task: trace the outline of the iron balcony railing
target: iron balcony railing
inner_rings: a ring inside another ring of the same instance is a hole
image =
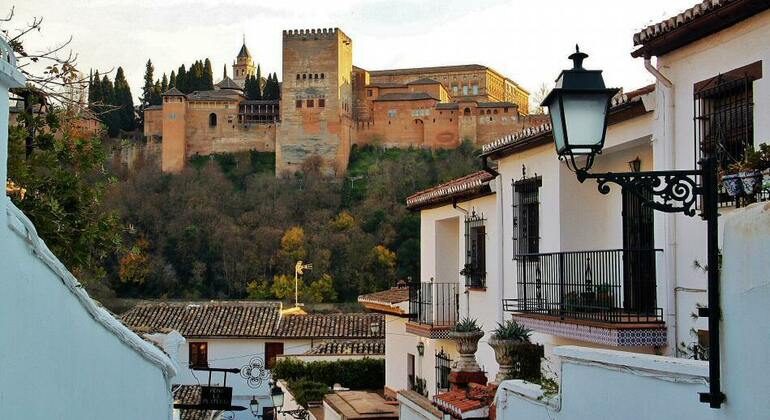
[[[662,310],[656,306],[656,253],[661,250],[647,249],[637,250],[625,249],[527,254],[517,254],[517,286],[518,298],[504,300],[504,309],[511,312],[532,313],[555,317],[613,323],[662,322]]]
[[[454,326],[457,322],[459,318],[459,283],[420,282],[422,283],[411,283],[409,286],[409,308],[411,321],[416,323],[428,325],[435,327],[447,327]]]

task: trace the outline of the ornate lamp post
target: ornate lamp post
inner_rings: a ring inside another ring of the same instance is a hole
[[[284,392],[275,382],[271,389],[270,395],[276,414],[281,414],[288,415],[295,419],[301,420],[305,420],[309,418],[309,414],[307,410],[303,408],[299,408],[294,410],[282,410],[284,402]]]
[[[554,88],[544,100],[541,105],[549,108],[557,154],[576,175],[579,182],[595,178],[600,194],[610,193],[610,182],[638,196],[645,205],[657,210],[670,213],[682,213],[691,217],[696,214],[695,202],[702,197],[703,208],[700,215],[707,223],[708,308],[699,308],[699,316],[708,317],[709,335],[709,392],[699,394],[701,402],[708,403],[713,408],[720,408],[726,397],[721,391],[720,376],[719,329],[720,325],[718,255],[718,228],[717,175],[715,158],[710,156],[700,161],[696,170],[640,171],[637,162],[632,166],[633,172],[613,173],[589,173],[596,155],[602,152],[607,125],[608,112],[612,97],[619,90],[605,88],[600,70],[587,70],[582,67],[582,62],[588,55],[579,51],[576,45],[576,52],[568,57],[574,61],[574,67],[561,73]]]

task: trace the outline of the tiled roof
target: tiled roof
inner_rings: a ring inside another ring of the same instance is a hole
[[[423,100],[428,99],[435,100],[439,100],[428,93],[422,92],[408,92],[406,93],[390,93],[379,96],[374,102],[391,101]]]
[[[174,402],[182,404],[199,404],[201,397],[201,385],[172,385]],[[205,420],[210,419],[211,411],[205,410],[180,410],[180,420]]]
[[[213,301],[196,303],[161,303],[139,304],[125,313],[121,318],[124,323],[131,327],[142,328],[152,331],[159,331],[165,329],[173,329],[186,337],[272,337],[279,321],[280,304],[269,302],[227,301]]]
[[[190,101],[200,101],[204,100],[215,101],[241,101],[245,98],[240,90],[231,89],[212,90],[200,91],[195,91],[187,95],[187,99]]]
[[[477,105],[480,108],[488,108],[509,107],[518,107],[518,105],[514,103],[510,102],[502,101],[498,101],[500,102],[478,102]]]
[[[251,56],[244,42],[237,56],[237,58],[247,57],[251,57]]]
[[[185,96],[185,94],[183,93],[175,87],[172,87],[162,94],[162,96]]]
[[[500,150],[518,142],[522,142],[533,138],[545,135],[550,135],[551,127],[550,121],[545,123],[527,128],[502,137],[482,146],[482,155],[487,155]],[[652,84],[629,92],[616,95],[612,100],[610,111],[612,113],[626,107],[630,104],[642,101],[643,96],[654,91],[656,85]]]
[[[407,83],[407,85],[425,85],[440,84],[440,82],[430,78],[423,78],[413,81]]]
[[[490,193],[488,183],[495,177],[486,171],[479,171],[447,182],[413,194],[406,199],[407,208],[413,210],[436,204],[443,203],[450,199],[472,195],[480,193]]]
[[[162,109],[162,105],[151,105],[144,108],[145,111],[152,110],[160,110]]]
[[[407,68],[401,69],[379,70],[370,71],[370,76],[385,76],[406,75],[418,73],[433,73],[450,72],[461,71],[484,70],[489,68],[486,66],[475,64],[468,64],[464,65],[437,66],[433,67]]]
[[[390,305],[403,302],[409,300],[409,291],[408,287],[394,287],[387,290],[380,291],[358,296],[358,302],[367,302]]]
[[[649,26],[633,35],[634,46],[642,46],[631,55],[637,57],[647,54],[656,55],[667,52],[688,44],[718,31],[769,8],[770,2],[763,0],[704,0],[676,15]]]
[[[333,338],[337,339],[346,338],[384,338],[385,325],[384,324],[384,315],[372,313],[349,313],[345,314],[316,314],[289,316],[283,318],[272,336],[286,338]],[[380,324],[379,333],[375,335],[371,330],[371,325],[374,321]]]
[[[315,346],[303,354],[308,355],[385,355],[385,339],[364,339],[362,340],[334,341],[323,342]]]
[[[380,82],[378,83],[372,83],[366,86],[368,87],[385,88],[403,88],[407,86],[401,83],[389,82]]]
[[[497,387],[495,384],[483,385],[470,383],[468,390],[455,390],[435,395],[434,400],[436,406],[442,410],[462,419],[465,418],[485,417],[488,413],[489,408],[493,401]],[[479,410],[481,412],[470,413]]]
[[[221,89],[223,89],[242,90],[243,88],[237,84],[234,80],[227,76],[226,76],[220,81],[215,85]]]
[[[450,110],[454,110],[459,109],[459,104],[457,103],[440,103],[436,104],[436,109]]]

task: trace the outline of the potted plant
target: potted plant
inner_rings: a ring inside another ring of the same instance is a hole
[[[495,381],[499,383],[507,379],[523,379],[531,381],[541,377],[541,359],[543,355],[543,347],[529,342],[532,331],[511,320],[509,320],[502,324],[498,323],[498,327],[493,332],[489,342],[495,353],[495,357],[500,368]]]
[[[601,284],[596,287],[596,297],[595,302],[597,307],[603,309],[612,309],[614,301],[614,296],[611,292],[613,288],[608,284]]]
[[[475,354],[478,348],[478,342],[483,337],[484,333],[475,319],[464,318],[456,324],[453,330],[449,332],[449,337],[456,342],[459,355],[458,359],[454,364],[452,370],[458,372],[480,372],[481,370],[475,359]]]
[[[765,143],[759,145],[758,150],[753,147],[748,147],[745,151],[744,157],[741,161],[728,166],[727,170],[719,174],[724,188],[731,197],[735,198],[741,195],[751,195],[760,191],[763,186],[763,172],[770,168],[770,147]]]

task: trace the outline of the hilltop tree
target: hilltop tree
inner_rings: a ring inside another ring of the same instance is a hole
[[[210,61],[207,57],[204,62],[203,71],[203,77],[202,90],[213,90],[213,73],[212,66]]]
[[[175,87],[176,87],[177,82],[177,78],[176,73],[172,70],[170,75],[169,78],[168,89]],[[165,92],[166,91],[162,92],[165,93]]]
[[[270,100],[280,100],[280,89],[277,78],[277,76],[274,72],[271,76],[269,74],[265,84],[264,90],[262,95],[263,99]]]
[[[255,76],[251,75],[246,77],[244,88],[247,99],[252,100],[258,100],[262,99],[262,94],[259,87],[259,80]]]
[[[190,91],[187,82],[187,73],[184,63],[179,68],[177,72],[175,87],[183,93],[187,93],[192,92]]]
[[[119,130],[128,131],[133,131],[136,126],[133,101],[131,92],[122,67],[118,67],[115,78],[114,89],[114,99],[113,104],[118,108],[115,110],[116,116],[116,122]],[[153,96],[158,91],[153,86]]]
[[[259,98],[257,99],[262,99],[263,94],[262,94],[264,87],[263,78],[262,78],[260,65],[258,63],[256,72],[256,76],[255,78],[257,82],[257,86],[259,93]]]
[[[162,77],[160,87],[161,87],[160,92],[161,94],[169,89],[169,82],[168,77],[167,77],[165,72],[164,72]]]
[[[144,79],[144,83],[142,93],[141,102],[142,108],[153,104],[154,86],[154,67],[150,59],[148,59],[145,70]]]
[[[225,63],[223,66],[223,79],[227,78],[227,66]]]

